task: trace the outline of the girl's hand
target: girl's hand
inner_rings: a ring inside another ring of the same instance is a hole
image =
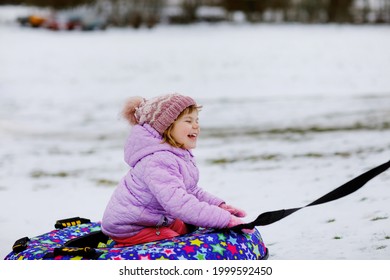
[[[233,215],[241,218],[246,216],[246,212],[245,211],[238,208],[236,208],[230,205],[225,204],[227,203],[222,203],[219,207],[229,212]]]
[[[233,215],[231,215],[230,221],[228,225],[228,229],[229,228],[245,223],[242,220]],[[242,229],[242,232],[249,234],[251,234],[255,232],[255,230],[253,229]]]

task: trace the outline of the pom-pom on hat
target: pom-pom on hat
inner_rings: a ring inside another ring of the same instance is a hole
[[[192,105],[197,105],[195,101],[190,97],[177,94],[167,94],[147,100],[141,97],[132,97],[127,101],[123,110],[123,116],[128,120],[130,124],[134,125],[138,124],[142,125],[147,123],[162,135],[165,130],[174,122],[183,110]]]

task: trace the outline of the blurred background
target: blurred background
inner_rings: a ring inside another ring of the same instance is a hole
[[[40,11],[18,18],[19,24],[35,27],[44,27],[52,29],[71,29],[80,28],[85,30],[98,29],[103,29],[109,26],[130,26],[134,28],[138,28],[143,25],[151,28],[158,24],[187,24],[199,22],[247,22],[256,23],[260,22],[289,23],[295,22],[304,23],[324,23],[379,24],[390,23],[390,1],[386,0],[253,0],[56,0],[1,0],[0,5],[22,5],[32,7],[42,7]]]

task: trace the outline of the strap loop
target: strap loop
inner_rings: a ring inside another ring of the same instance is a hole
[[[286,217],[299,210],[307,207],[321,204],[336,200],[352,193],[364,186],[366,183],[378,175],[390,168],[390,161],[388,161],[360,175],[337,188],[323,196],[311,203],[305,206],[297,208],[285,209],[267,212],[261,214],[253,221],[249,223],[241,224],[231,228],[230,229],[234,231],[240,231],[243,229],[252,229],[256,226],[262,226],[271,224],[280,220]]]
[[[91,220],[83,218],[77,217],[72,217],[74,218],[70,218],[56,221],[55,225],[54,225],[56,229],[62,229],[70,226],[81,225],[79,224],[90,223],[91,221]]]
[[[27,237],[24,237],[17,240],[12,247],[12,251],[15,253],[19,253],[23,251],[27,248],[28,244],[28,242],[31,240]]]
[[[53,259],[57,257],[63,256],[80,257],[92,260],[98,259],[103,253],[104,252],[100,252],[93,248],[89,247],[80,248],[64,247],[58,247],[60,248],[55,248],[53,252],[49,253],[48,253],[42,258],[45,259]]]

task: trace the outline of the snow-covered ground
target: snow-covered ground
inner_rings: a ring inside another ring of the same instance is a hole
[[[116,184],[128,169],[122,159],[122,146],[129,128],[119,115],[124,99],[134,95],[149,97],[170,92],[178,92],[192,96],[204,106],[200,116],[202,135],[195,153],[201,173],[200,184],[207,190],[246,210],[250,221],[262,212],[283,208],[303,206],[361,173],[390,159],[390,26],[286,25],[232,25],[160,26],[152,30],[112,29],[102,32],[56,32],[28,29],[2,22],[0,31],[0,257],[5,258],[15,240],[24,236],[33,236],[52,230],[55,220],[76,216],[100,220],[106,204]],[[323,205],[304,209],[275,224],[259,228],[273,259],[390,259],[390,170],[368,183],[366,187],[340,200]]]

